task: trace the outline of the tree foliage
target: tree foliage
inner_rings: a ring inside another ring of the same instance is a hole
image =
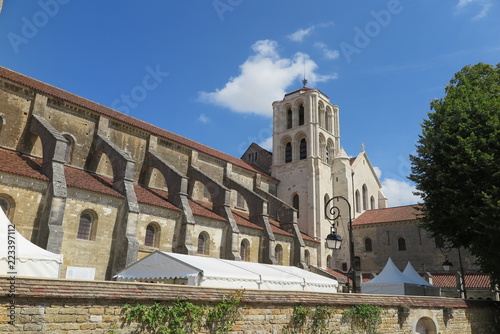
[[[422,125],[422,133],[417,145],[417,154],[410,157],[412,164],[412,173],[409,178],[416,183],[417,192],[423,199],[423,226],[435,237],[440,236],[453,247],[465,247],[478,258],[478,262],[484,272],[492,274],[496,282],[500,281],[500,64],[494,66],[482,63],[471,66],[467,66],[455,75],[445,89],[445,97],[431,102],[431,112]]]

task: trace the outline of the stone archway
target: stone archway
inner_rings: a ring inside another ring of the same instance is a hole
[[[415,333],[420,334],[437,334],[437,330],[436,326],[434,322],[431,318],[427,317],[423,317],[418,320],[416,324]]]

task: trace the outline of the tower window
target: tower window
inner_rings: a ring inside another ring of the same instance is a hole
[[[292,127],[292,111],[293,110],[289,109],[287,111],[287,129],[291,129]]]
[[[300,160],[306,159],[307,157],[307,143],[305,138],[303,139],[301,139],[299,147],[300,157],[299,155]]]
[[[363,206],[363,210],[367,210],[368,208],[368,195],[367,186],[364,184],[362,187],[362,196]]]
[[[288,142],[285,147],[285,163],[288,163],[292,161],[292,146],[290,142]]]
[[[304,125],[304,109],[303,105],[300,105],[299,110],[299,126],[302,125]]]

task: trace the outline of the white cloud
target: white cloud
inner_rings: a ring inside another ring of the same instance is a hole
[[[265,149],[269,151],[272,151],[273,147],[273,137],[271,136],[259,143],[257,144],[260,146]]]
[[[204,114],[200,114],[200,116],[196,119],[199,121],[206,124],[207,123],[211,122],[210,121],[209,117]]]
[[[324,57],[331,60],[336,59],[339,57],[339,51],[337,50],[333,50],[329,49],[327,45],[324,43],[318,42],[314,44],[314,46],[322,51]]]
[[[300,29],[289,35],[287,35],[287,38],[291,40],[296,42],[300,42],[304,40],[303,39],[313,31],[315,27],[313,26],[310,27],[305,29]]]
[[[380,168],[375,166],[373,168],[377,177],[380,179],[382,175],[382,172]]]
[[[406,205],[415,204],[422,200],[420,197],[413,194],[416,188],[408,182],[402,181],[397,180],[389,178],[382,180],[382,191],[388,199],[388,206],[390,207]]]
[[[286,92],[286,89],[303,76],[305,69],[306,76],[311,86],[318,82],[324,82],[336,78],[337,74],[329,75],[323,75],[316,73],[318,66],[306,53],[296,53],[292,58],[283,58],[279,55],[277,42],[270,40],[260,40],[252,45],[253,54],[240,67],[240,75],[230,78],[223,89],[217,89],[213,92],[199,92],[199,101],[225,107],[235,112],[260,114],[266,116],[272,116],[272,110],[271,105],[273,101],[281,100]]]
[[[470,9],[471,10],[479,10],[479,11],[472,19],[476,20],[479,19],[486,17],[493,4],[491,0],[459,0],[456,6],[456,10],[460,13],[465,11],[466,7]]]

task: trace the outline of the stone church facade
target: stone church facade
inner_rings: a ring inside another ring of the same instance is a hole
[[[369,212],[378,212],[386,208],[387,201],[381,190],[381,185],[364,149],[355,157],[349,157],[343,149],[340,140],[340,109],[321,91],[305,87],[286,94],[282,100],[273,103],[273,154],[253,143],[239,159],[70,93],[4,68],[0,68],[0,204],[21,234],[36,244],[53,252],[65,254],[61,277],[65,277],[68,267],[96,268],[95,279],[110,279],[117,271],[156,250],[237,260],[308,267],[329,268],[347,271],[349,261],[348,246],[338,250],[327,249],[325,239],[332,229],[324,213],[324,204],[334,196],[342,196],[351,203],[353,221]],[[363,252],[364,230],[376,235],[372,227],[354,223],[356,253],[365,272],[375,271],[381,259],[372,259],[377,253]],[[348,241],[348,208],[339,202],[342,215],[337,231]],[[377,251],[385,260],[387,254]]]

